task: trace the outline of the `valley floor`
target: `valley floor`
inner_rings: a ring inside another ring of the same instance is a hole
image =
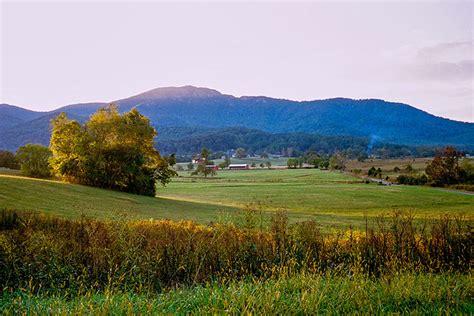
[[[156,198],[140,196],[54,181],[42,180],[12,176],[0,175],[0,208],[10,208],[42,211],[68,218],[77,218],[83,215],[93,218],[164,218],[176,220],[193,220],[203,223],[222,221],[235,221],[240,209],[252,209],[266,218],[275,211],[287,211],[291,221],[314,219],[324,227],[352,225],[358,227],[365,226],[365,216],[372,220],[381,215],[385,215],[398,211],[410,212],[418,219],[438,217],[445,214],[454,215],[462,215],[468,219],[474,219],[474,196],[459,194],[429,187],[415,186],[389,186],[364,183],[359,179],[346,174],[313,169],[281,170],[273,170],[219,171],[216,177],[202,178],[191,177],[188,172],[182,172],[166,187],[159,187]]]

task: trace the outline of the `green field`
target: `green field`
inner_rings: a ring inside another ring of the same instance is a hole
[[[83,215],[93,218],[110,218],[125,217],[130,219],[141,218],[163,218],[176,220],[191,219],[200,222],[206,222],[216,218],[217,209],[214,205],[149,197],[136,195],[108,190],[61,182],[20,177],[0,176],[0,208],[11,208],[23,210],[33,210],[68,218],[78,218]],[[219,207],[225,211],[234,210],[224,207]]]
[[[83,215],[98,218],[113,218],[123,215],[133,218],[146,218],[189,219],[204,223],[218,220],[224,217],[232,218],[238,210],[243,208],[250,203],[259,204],[263,213],[269,214],[278,210],[287,211],[291,221],[314,219],[324,226],[332,225],[339,226],[360,226],[364,224],[366,214],[369,218],[397,211],[410,211],[418,218],[431,218],[446,214],[454,215],[463,214],[472,220],[474,208],[474,196],[453,192],[446,192],[436,188],[415,186],[385,186],[374,184],[365,184],[361,180],[346,174],[315,169],[302,169],[292,170],[275,170],[220,171],[217,176],[205,179],[192,177],[186,172],[182,172],[166,188],[160,187],[156,198],[140,196],[54,181],[42,180],[10,176],[0,176],[0,207],[34,210],[57,214],[63,217],[74,218]]]

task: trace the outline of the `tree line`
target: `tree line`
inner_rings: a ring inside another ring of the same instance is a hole
[[[217,129],[181,128],[161,128],[164,132],[156,143],[162,153],[176,153],[182,162],[189,161],[193,154],[205,147],[212,151],[217,157],[223,156],[228,149],[243,148],[247,154],[260,156],[267,152],[293,158],[304,156],[306,152],[315,152],[320,155],[331,155],[337,152],[344,153],[350,160],[368,156],[369,139],[365,137],[341,136],[329,136],[304,133],[284,133],[274,134],[258,130],[243,128],[221,128]],[[380,142],[374,144],[370,154],[383,159],[405,157],[433,157],[440,146],[413,146],[390,144]]]

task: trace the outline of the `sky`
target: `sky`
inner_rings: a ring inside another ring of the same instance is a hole
[[[7,103],[35,110],[47,111],[69,104],[99,101],[110,102],[159,87],[191,85],[210,88],[235,96],[258,95],[297,100],[308,100],[344,97],[359,99],[374,98],[406,103],[436,115],[457,120],[474,122],[474,98],[473,1],[431,1],[293,2],[197,2],[111,2],[70,2],[11,2],[1,0],[0,103]]]

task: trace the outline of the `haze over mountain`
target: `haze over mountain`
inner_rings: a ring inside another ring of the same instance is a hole
[[[186,133],[177,132],[183,138],[192,136],[189,132],[212,128],[212,139],[218,137],[217,129],[225,129],[237,127],[245,129],[234,129],[235,134],[248,128],[272,134],[298,133],[303,134],[316,134],[326,136],[341,136],[364,137],[376,142],[409,145],[442,145],[451,144],[470,148],[474,147],[474,123],[459,122],[435,116],[405,104],[389,102],[375,99],[357,100],[342,98],[308,101],[295,101],[259,96],[250,96],[236,97],[224,94],[212,89],[186,86],[159,88],[124,99],[115,101],[122,113],[134,107],[149,118],[160,134],[163,129],[178,131],[186,130]],[[36,112],[5,104],[0,105],[0,149],[14,150],[28,142],[49,144],[49,120],[60,112],[65,112],[72,118],[82,121],[108,103],[87,103],[70,105],[48,112]],[[169,142],[178,139],[168,134]],[[158,142],[166,140],[158,138]]]

